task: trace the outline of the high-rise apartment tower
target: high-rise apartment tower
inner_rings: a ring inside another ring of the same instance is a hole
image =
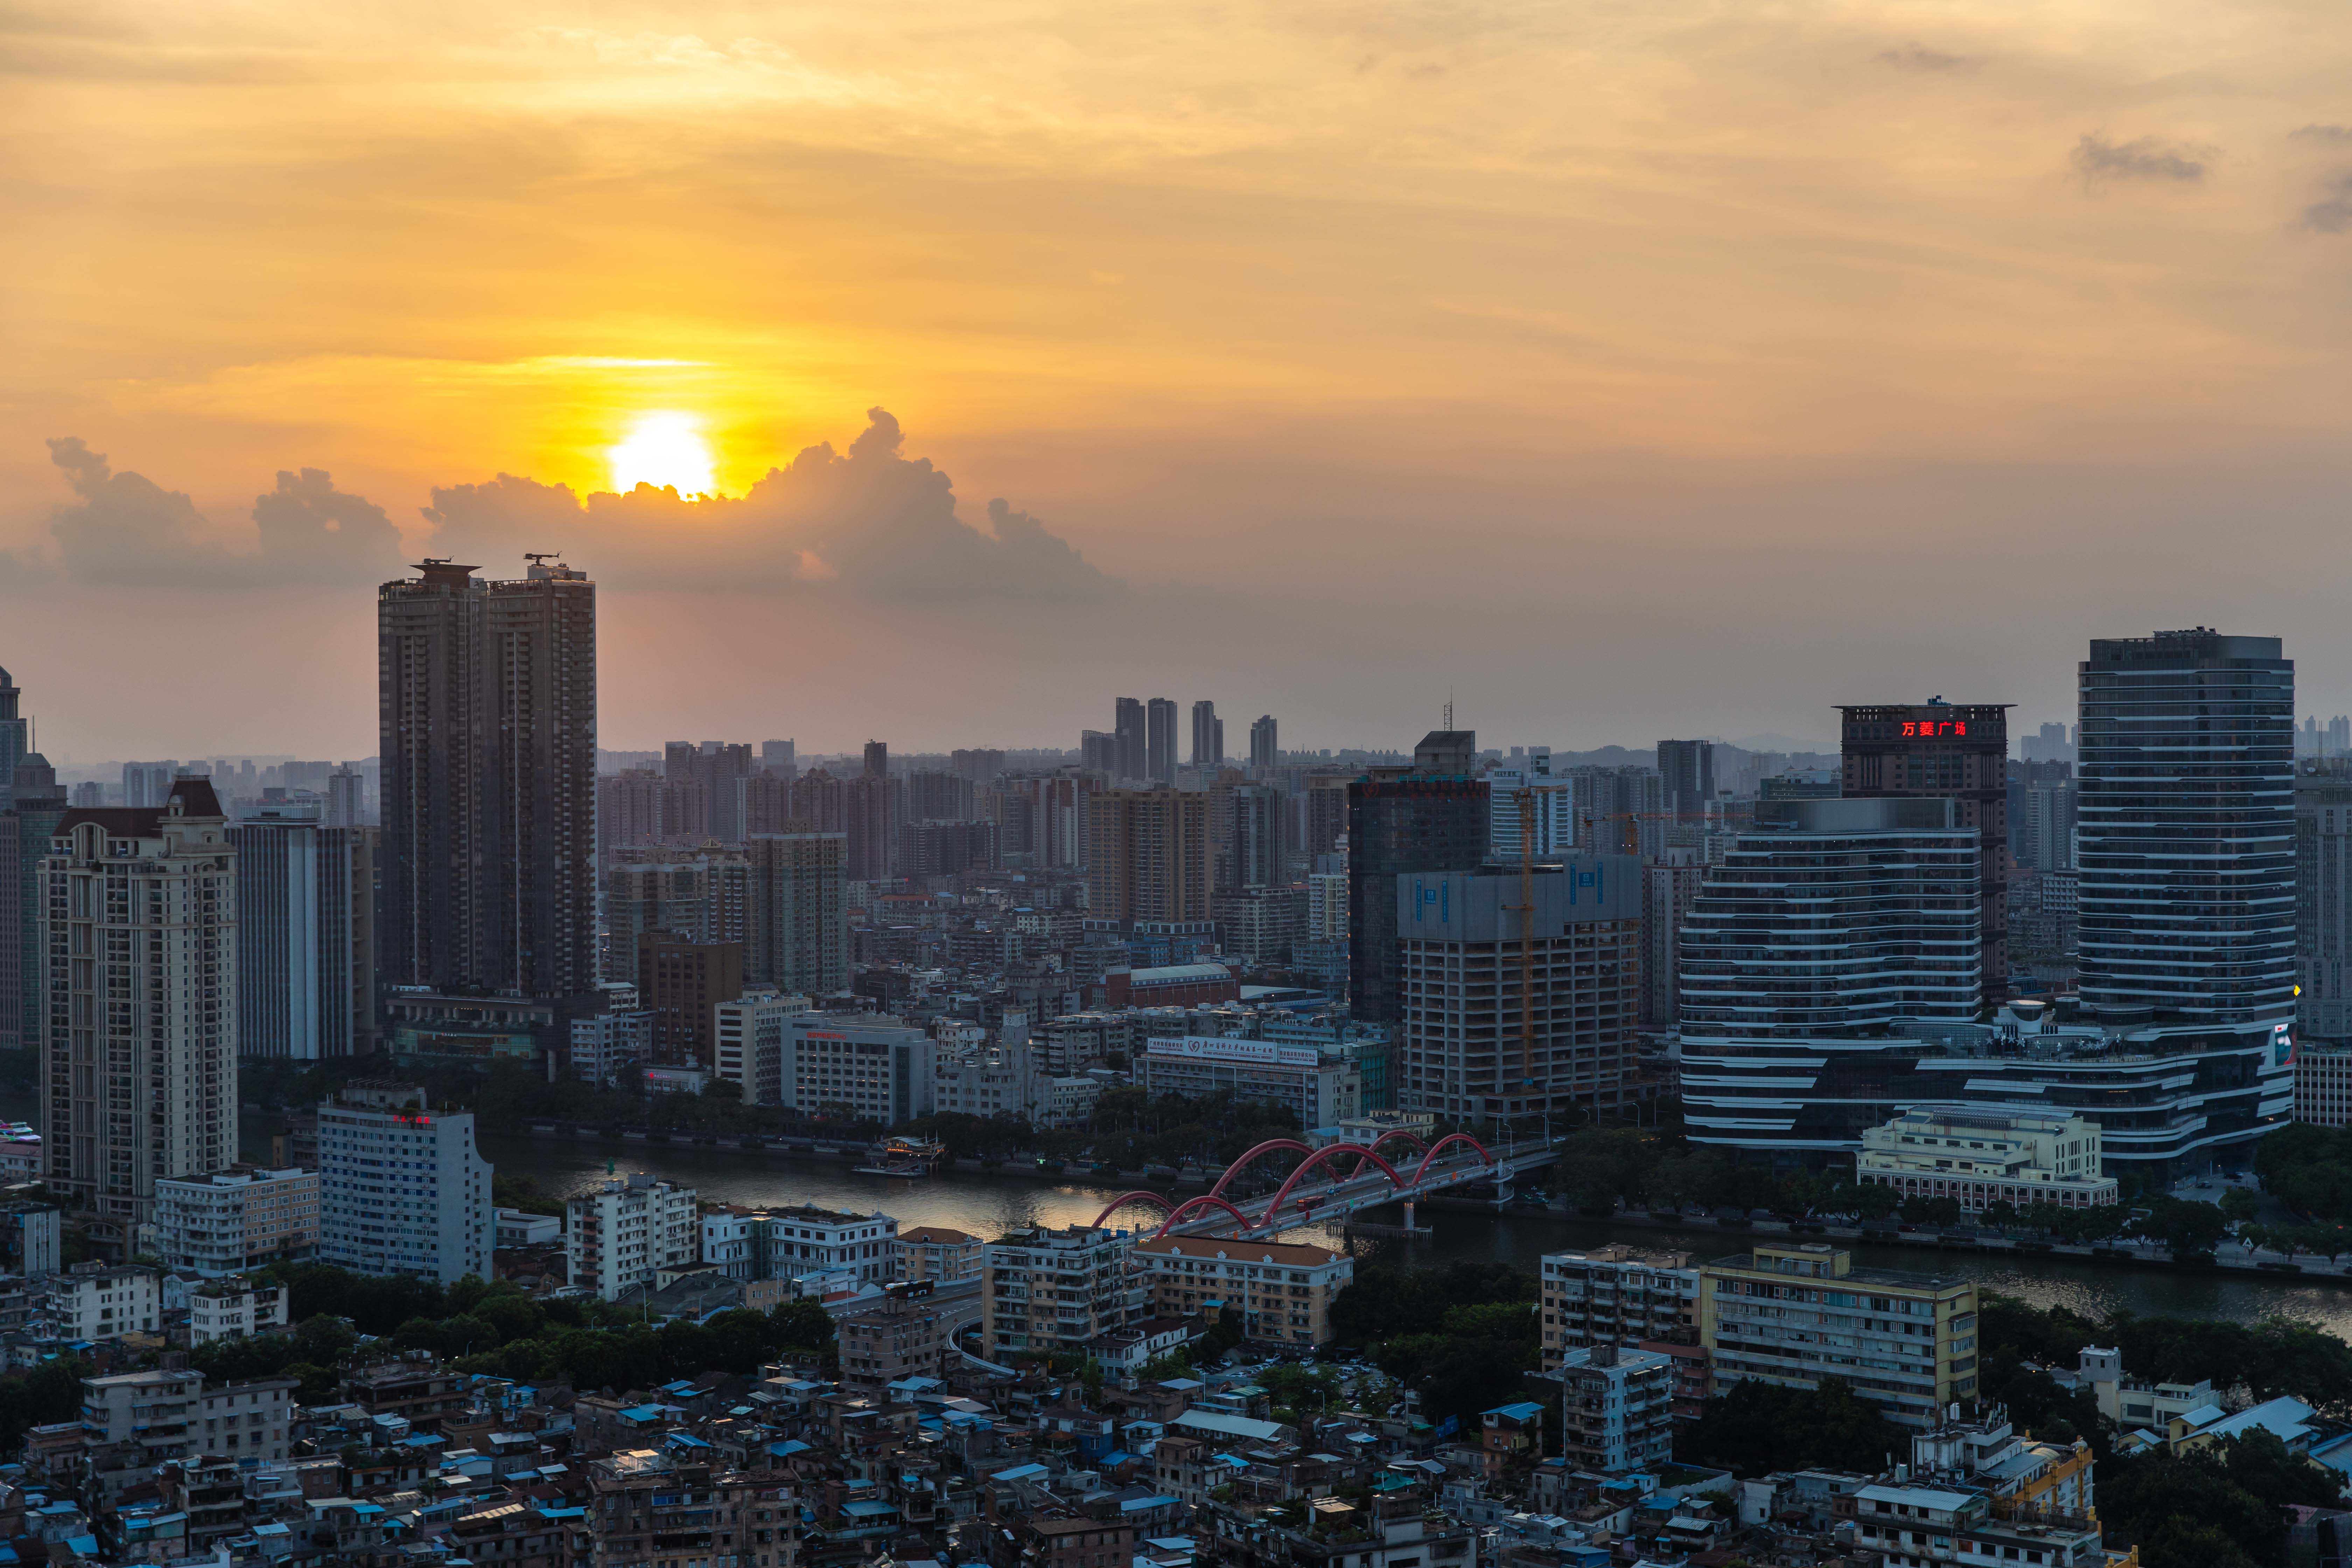
[[[179,779],[162,807],[87,808],[64,812],[40,868],[40,927],[45,990],[42,1084],[47,1183],[51,1192],[95,1217],[89,1227],[99,1240],[126,1248],[152,1214],[156,1181],[222,1170],[236,1158],[237,977],[236,859],[219,804],[208,779]]]
[[[431,987],[483,986],[492,993],[555,1000],[589,995],[595,985],[596,678],[595,587],[583,573],[534,560],[523,579],[483,582],[467,565],[427,560],[418,578],[384,584],[378,598],[383,824],[378,973],[383,984]]]

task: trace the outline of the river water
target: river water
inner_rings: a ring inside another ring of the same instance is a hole
[[[608,1170],[642,1171],[695,1188],[702,1196],[756,1206],[806,1203],[841,1210],[887,1213],[906,1226],[940,1224],[989,1239],[1032,1224],[1090,1224],[1126,1185],[1008,1173],[944,1172],[925,1181],[856,1174],[846,1163],[695,1146],[603,1143],[482,1131],[481,1151],[502,1173],[530,1176],[558,1197],[591,1185]],[[2041,1258],[2029,1260],[1904,1247],[1853,1245],[1857,1265],[1967,1279],[2042,1306],[2061,1305],[2095,1317],[2116,1310],[2254,1322],[2277,1314],[2308,1320],[2352,1341],[2352,1286],[2252,1276],[2173,1275],[2164,1270]],[[1492,1214],[1422,1205],[1416,1218],[1434,1233],[1427,1239],[1357,1240],[1357,1254],[1411,1263],[1484,1258],[1534,1268],[1543,1254],[1618,1241],[1641,1248],[1680,1247],[1704,1259],[1742,1250],[1742,1238],[1706,1226],[1681,1231],[1580,1220],[1525,1209]],[[1286,1233],[1286,1239],[1339,1246],[1339,1227],[1320,1225]],[[1158,1209],[1137,1204],[1118,1217],[1129,1225],[1157,1221]],[[1395,1226],[1402,1215],[1391,1209],[1368,1211],[1367,1219]]]

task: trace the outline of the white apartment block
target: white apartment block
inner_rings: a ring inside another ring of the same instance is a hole
[[[1673,1358],[1660,1352],[1599,1344],[1567,1351],[1559,1363],[1563,1384],[1564,1452],[1570,1468],[1622,1473],[1667,1463],[1672,1450],[1672,1409],[1675,1374]]]
[[[1307,941],[1332,942],[1347,940],[1349,925],[1349,877],[1342,873],[1313,873],[1307,878],[1307,901],[1304,935]]]
[[[232,1277],[205,1282],[189,1293],[191,1345],[196,1347],[222,1340],[233,1341],[289,1330],[289,1288],[257,1286],[243,1279]]]
[[[898,1219],[886,1214],[862,1215],[806,1206],[772,1210],[767,1215],[767,1278],[795,1279],[813,1274],[847,1274],[862,1282],[885,1283],[892,1279],[897,1261]]]
[[[784,1104],[785,1032],[788,1021],[813,1014],[807,996],[772,989],[752,989],[738,999],[715,1005],[715,1075],[738,1085],[743,1104]]]
[[[1035,1043],[1045,1069],[1060,1076],[1074,1075],[1114,1054],[1126,1055],[1132,1047],[1132,1018],[1125,1013],[1080,1012],[1066,1014],[1046,1020],[1035,1032]]]
[[[2100,1126],[2079,1116],[2032,1109],[1997,1110],[1927,1105],[1916,1107],[1881,1126],[1866,1129],[1854,1175],[1858,1184],[1887,1185],[1903,1197],[1954,1198],[1969,1212],[2003,1200],[2021,1209],[2041,1202],[2060,1207],[2104,1206],[2118,1202],[2118,1182],[2104,1173]]]
[[[1150,1281],[1156,1314],[1162,1319],[1202,1320],[1213,1324],[1226,1309],[1239,1315],[1245,1337],[1255,1342],[1307,1345],[1329,1339],[1328,1308],[1353,1279],[1353,1259],[1321,1247],[1269,1241],[1243,1241],[1204,1237],[1166,1237],[1138,1242],[1132,1251],[1133,1261]]]
[[[1577,817],[1572,782],[1569,777],[1551,773],[1549,747],[1532,748],[1525,769],[1493,769],[1486,775],[1490,792],[1489,858],[1504,864],[1516,864],[1521,858],[1523,825],[1519,791],[1534,790],[1525,826],[1532,828],[1532,849],[1536,857],[1549,858],[1573,854],[1578,844]]]
[[[1133,1237],[1116,1231],[1074,1226],[1059,1231],[1041,1227],[987,1245],[982,1255],[983,1343],[989,1351],[1068,1350],[1150,1314],[1148,1278],[1129,1267]]]
[[[208,779],[177,779],[162,806],[71,809],[61,817],[35,880],[43,1001],[42,1094],[50,1127],[65,1131],[46,1147],[48,1189],[66,1205],[100,1217],[85,1225],[97,1239],[128,1246],[151,1216],[156,1181],[228,1167],[236,1156],[236,877],[224,814]]]
[[[566,1237],[570,1283],[612,1301],[634,1287],[655,1288],[658,1271],[698,1261],[700,1238],[696,1192],[637,1172],[625,1177],[608,1177],[594,1188],[567,1200]]]
[[[280,1376],[234,1384],[204,1390],[200,1396],[203,1428],[196,1452],[265,1461],[282,1461],[288,1458],[299,1378]]]
[[[68,1341],[99,1341],[117,1339],[129,1332],[155,1332],[160,1327],[160,1291],[158,1272],[145,1267],[79,1264],[67,1273],[51,1276],[45,1283],[47,1320],[55,1338]]]
[[[655,1013],[635,1005],[633,999],[628,1006],[614,1005],[604,1012],[575,1018],[570,1024],[570,1064],[572,1076],[580,1080],[611,1087],[616,1086],[651,1057]]]
[[[496,1228],[492,1213],[491,1166],[477,1152],[471,1112],[433,1110],[417,1086],[352,1079],[318,1111],[321,1214],[320,1259],[354,1272],[371,1275],[415,1274],[452,1283],[469,1275],[492,1279]]]
[[[155,1252],[164,1268],[192,1270],[207,1277],[233,1274],[272,1262],[309,1258],[318,1246],[320,1223],[320,1176],[297,1168],[260,1169],[239,1166],[208,1174],[158,1182],[155,1190]]]
[[[933,1114],[957,1114],[1019,1119],[1038,1126],[1045,1105],[1045,1086],[1049,1080],[1038,1069],[1036,1052],[1028,1044],[982,1046],[966,1054],[941,1058],[934,1064]]]
[[[194,1371],[146,1371],[83,1379],[80,1417],[86,1447],[94,1451],[127,1444],[143,1445],[146,1458],[156,1461],[184,1457],[197,1451],[204,1397],[204,1376]]]

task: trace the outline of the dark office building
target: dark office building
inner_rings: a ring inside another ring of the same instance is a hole
[[[914,771],[906,775],[903,787],[905,822],[962,822],[977,816],[975,787],[971,780],[958,773],[929,771]]]
[[[1172,787],[1178,764],[1177,704],[1171,699],[1158,698],[1149,700],[1146,710],[1147,761],[1148,777],[1157,784]]]
[[[1703,740],[1667,740],[1657,742],[1658,770],[1662,779],[1663,808],[1685,824],[1705,821],[1707,805],[1717,798],[1714,742]]]
[[[33,1049],[40,1043],[44,984],[42,953],[38,928],[39,906],[36,875],[40,858],[49,852],[51,837],[68,808],[68,792],[56,782],[55,772],[39,752],[26,752],[13,769],[12,807],[0,815],[0,1048]]]
[[[2081,668],[2076,807],[2081,1000],[2101,1019],[2251,1033],[2286,1024],[2294,1015],[2296,926],[2294,669],[2276,637],[2231,637],[2200,627],[2130,639],[2095,639]]]
[[[863,775],[871,778],[887,778],[889,774],[887,744],[878,741],[869,741],[865,743],[863,757]]]
[[[2008,997],[2008,867],[2010,857],[2006,704],[1949,704],[1938,698],[1924,705],[1842,706],[1843,794],[1846,798],[1929,797],[1953,800],[1958,807],[1955,826],[1974,828],[1979,835],[1983,985],[1987,1000],[1998,1002]]]
[[[1140,700],[1130,698],[1118,698],[1115,703],[1114,744],[1114,763],[1115,782],[1147,780],[1150,776],[1144,707]]]
[[[1412,769],[1379,769],[1348,785],[1350,1014],[1358,1021],[1395,1025],[1402,1020],[1396,893],[1399,874],[1475,871],[1482,865],[1487,846],[1489,790],[1486,780],[1469,776],[1475,748],[1473,731],[1432,731],[1416,750]]]
[[[646,931],[638,935],[637,983],[641,1006],[652,1012],[654,1059],[661,1064],[711,1068],[715,1060],[715,1005],[741,998],[745,976],[744,945],[737,942],[701,942],[677,932]]]
[[[1190,766],[1199,769],[1216,769],[1223,763],[1223,724],[1215,713],[1213,700],[1196,700],[1192,706],[1192,742]]]
[[[596,984],[596,700],[594,585],[583,572],[534,561],[523,580],[480,581],[470,566],[428,560],[420,578],[383,584],[379,595],[379,667],[383,810],[378,979],[389,986],[471,987],[546,1000],[589,996]]]

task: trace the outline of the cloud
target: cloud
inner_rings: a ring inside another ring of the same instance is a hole
[[[2342,143],[2352,142],[2352,127],[2315,123],[2304,126],[2289,133],[2290,139],[2327,143]]]
[[[1979,58],[1940,51],[1913,42],[1882,51],[1872,58],[1876,62],[1895,68],[1922,72],[1950,72],[1971,69],[1982,63]]]
[[[524,552],[557,552],[608,584],[667,589],[804,588],[887,607],[940,608],[977,602],[1096,603],[1128,593],[1035,517],[992,500],[985,531],[961,520],[950,479],[926,459],[907,457],[898,419],[877,406],[845,453],[821,443],[762,477],[744,497],[691,497],[642,484],[629,493],[588,493],[503,472],[488,481],[435,488],[423,517],[436,527],[430,552],[504,574]],[[185,493],[167,489],[135,472],[117,472],[79,437],[49,440],[50,456],[76,497],[52,511],[52,551],[0,552],[0,574],[13,586],[61,576],[75,583],[232,586],[334,584],[371,586],[404,571],[400,532],[378,505],[337,489],[324,469],[279,470],[274,489],[255,500],[251,548],[223,538]]]
[[[383,511],[362,498],[337,491],[326,471],[278,472],[276,490],[257,498],[252,513],[257,530],[255,548],[238,551],[219,539],[185,493],[163,489],[139,473],[113,471],[108,458],[76,436],[48,439],[51,461],[62,473],[77,500],[53,509],[50,531],[56,552],[17,552],[9,563],[18,580],[58,574],[79,583],[236,586],[383,579],[401,565],[400,536]]]
[[[772,468],[741,498],[687,497],[642,484],[627,494],[593,492],[583,499],[568,488],[501,473],[491,482],[436,488],[425,517],[437,526],[433,552],[468,562],[501,561],[530,550],[559,550],[602,580],[669,588],[827,586],[859,599],[894,606],[935,607],[979,600],[1079,603],[1123,595],[1126,590],[1036,519],[997,500],[989,504],[990,532],[961,521],[950,477],[925,459],[904,456],[905,432],[888,411],[876,406],[845,453],[824,443],[803,449],[785,467]]]
[[[306,467],[299,474],[279,470],[274,491],[257,498],[252,513],[259,533],[259,554],[275,580],[321,582],[346,580],[367,561],[371,574],[399,566],[402,552],[400,534],[383,510],[362,498],[336,490],[327,472]]]
[[[2191,145],[2169,143],[2147,136],[2116,144],[2095,133],[2082,136],[2070,157],[2087,183],[2104,180],[2147,180],[2189,182],[2201,180],[2208,167],[2203,160],[2210,155],[2211,149]]]
[[[2317,233],[2339,234],[2352,228],[2352,174],[2339,174],[2328,184],[2329,195],[2305,207],[2300,221],[2300,226]]]

